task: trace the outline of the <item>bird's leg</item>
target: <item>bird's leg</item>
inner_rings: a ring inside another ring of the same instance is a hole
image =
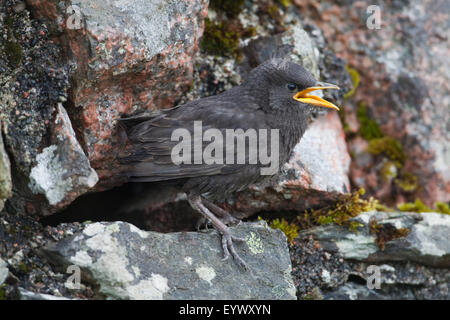
[[[231,252],[231,254],[238,265],[246,270],[249,268],[245,262],[238,254],[235,250],[233,244],[233,240],[240,241],[244,241],[243,239],[236,237],[232,236],[230,229],[217,217],[204,205],[200,196],[188,196],[188,200],[193,209],[209,220],[210,220],[215,229],[221,234],[222,238],[222,245],[224,253],[224,260],[228,259]]]
[[[225,224],[234,226],[240,224],[241,220],[234,217],[228,212],[211,202],[205,199],[202,199],[203,204],[213,213]]]

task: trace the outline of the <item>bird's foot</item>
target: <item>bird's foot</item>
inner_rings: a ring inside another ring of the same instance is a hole
[[[232,235],[230,230],[224,222],[222,221],[223,217],[219,218],[209,210],[205,204],[203,204],[202,199],[198,196],[193,197],[188,197],[189,202],[193,209],[200,213],[211,222],[215,229],[221,234],[222,238],[222,246],[224,253],[223,260],[227,260],[231,254],[236,263],[245,270],[249,270],[248,266],[242,258],[238,254],[235,249],[233,244],[233,240],[238,241],[244,241],[244,239],[236,237]],[[222,209],[221,209],[230,217],[229,213]],[[208,207],[212,207],[210,202]]]
[[[243,242],[245,241],[245,239],[239,238],[232,235],[231,234],[230,229],[229,231],[228,227],[226,233],[222,233],[222,247],[224,252],[224,256],[222,260],[223,261],[227,260],[229,258],[230,254],[239,266],[246,270],[248,270],[248,266],[245,262],[238,254],[234,248],[233,244],[233,240]]]
[[[220,207],[211,202],[207,200],[203,199],[202,202],[210,211],[226,225],[229,226],[236,226],[240,224],[241,220],[234,217],[228,212]]]

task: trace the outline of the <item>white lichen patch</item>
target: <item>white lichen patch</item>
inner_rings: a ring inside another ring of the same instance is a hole
[[[258,234],[257,234],[254,232],[250,232],[245,239],[245,241],[252,254],[260,254],[264,252],[264,246],[262,241]]]
[[[84,234],[90,237],[103,232],[105,228],[105,227],[103,224],[99,223],[93,223],[88,225],[87,225],[85,229],[83,231]]]
[[[51,205],[54,205],[60,202],[65,196],[67,192],[71,190],[72,186],[72,181],[71,177],[67,177],[67,171],[63,168],[56,151],[58,146],[52,145],[43,149],[42,153],[38,154],[36,159],[37,161],[37,165],[31,169],[29,187],[32,192],[36,194],[40,193],[45,195]]]
[[[290,264],[289,264],[287,269],[283,271],[283,277],[287,285],[286,288],[287,293],[292,297],[292,298],[297,299],[296,294],[297,291],[295,285],[293,281],[292,274],[292,268]]]
[[[91,257],[93,262],[86,264],[88,260],[84,257],[83,259],[76,259],[75,256],[70,258],[71,262],[88,268],[92,273],[93,277],[97,280],[100,285],[100,291],[104,294],[115,298],[124,299],[128,298],[125,288],[129,286],[135,278],[134,276],[127,268],[130,264],[127,258],[127,248],[121,246],[117,240],[113,235],[120,230],[120,223],[116,223],[110,224],[106,227],[100,223],[95,223],[86,227],[84,233],[92,235],[89,239],[85,240],[83,247],[83,252],[100,252],[100,254],[96,253],[96,259]]]
[[[127,288],[128,297],[131,299],[146,300],[162,300],[164,296],[170,289],[168,285],[168,279],[163,276],[158,274],[152,273],[151,278],[147,280],[142,280],[137,285],[131,286]]]
[[[133,271],[136,278],[139,278],[141,273],[140,274],[140,269],[136,266],[131,266],[131,268]]]
[[[414,242],[422,255],[441,256],[450,254],[450,243],[448,240],[448,236],[450,233],[450,219],[445,215],[437,213],[430,213],[423,213],[423,219],[420,223],[415,225],[410,232],[410,236],[418,239]],[[438,228],[443,230],[437,234],[433,228]]]
[[[131,224],[129,224],[130,231],[133,232],[137,233],[140,237],[144,239],[148,237],[149,235],[149,233],[142,230]]]
[[[329,271],[325,269],[323,269],[321,273],[321,275],[322,281],[326,283],[330,283],[331,279],[331,276]]]
[[[184,258],[184,260],[188,265],[192,265],[193,260],[192,257],[188,256]]]
[[[211,281],[216,277],[216,274],[213,268],[204,266],[198,268],[196,268],[196,272],[200,279],[207,281],[210,285],[212,285]]]
[[[92,259],[87,252],[83,251],[77,251],[75,255],[71,258],[71,262],[78,266],[88,266],[92,264]]]

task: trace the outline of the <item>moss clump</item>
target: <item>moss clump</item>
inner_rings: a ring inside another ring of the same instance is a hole
[[[7,34],[7,38],[3,40],[4,53],[9,63],[13,68],[17,67],[20,63],[22,59],[22,50],[21,46],[15,38],[14,34],[17,36],[18,33],[13,33],[12,29],[13,25],[13,21],[11,17],[7,17],[4,24],[6,28]]]
[[[315,288],[303,295],[301,297],[302,300],[323,300],[323,297],[320,291],[316,286]]]
[[[274,219],[269,222],[269,226],[274,229],[280,229],[286,236],[289,243],[291,244],[294,238],[298,236],[299,227],[293,223],[288,223],[283,217],[281,220],[277,218],[278,219]],[[258,216],[258,220],[261,220],[260,216],[259,218]]]
[[[210,0],[210,2],[209,7],[215,10],[216,11],[225,13],[229,18],[234,18],[238,16],[241,11],[242,11],[245,0]]]
[[[234,31],[228,23],[220,21],[216,23],[213,22],[208,19],[205,19],[205,27],[203,37],[201,43],[201,47],[206,51],[211,54],[217,55],[234,57],[237,53],[240,35],[238,32]]]
[[[449,204],[448,204],[441,202],[436,202],[435,205],[436,211],[443,214],[446,214],[450,215],[450,209]]]
[[[362,138],[368,141],[379,138],[383,136],[379,127],[377,123],[368,116],[367,112],[367,108],[364,102],[359,103],[356,115],[358,120],[360,124],[359,132]]]
[[[404,172],[400,178],[394,180],[396,185],[402,190],[407,192],[411,192],[417,190],[419,186],[418,179],[417,177],[412,174],[408,172]]]
[[[352,89],[345,93],[343,97],[345,99],[347,99],[353,96],[360,82],[360,78],[359,74],[357,70],[346,65],[345,68],[345,69],[349,74],[351,79],[352,85]]]
[[[278,10],[278,6],[276,5],[271,5],[267,7],[267,13],[271,19],[278,21],[280,19],[280,15]]]
[[[441,202],[435,202],[434,207],[434,209],[431,208],[424,204],[420,199],[416,199],[413,203],[401,203],[397,205],[398,210],[402,211],[411,212],[415,212],[419,213],[426,212],[436,212],[444,214],[450,214],[450,209],[448,204]]]
[[[239,40],[242,38],[247,38],[256,35],[256,27],[249,27],[244,29],[240,23],[235,21],[224,20],[216,22],[213,22],[207,18],[205,20],[205,27],[203,36],[201,42],[201,46],[207,53],[215,55],[231,57],[239,60],[241,53],[239,47]]]
[[[338,202],[334,204],[332,208],[327,207],[316,210],[307,211],[302,215],[298,216],[296,219],[299,225],[300,225],[304,228],[308,228],[315,225],[320,225],[332,223],[345,226],[355,232],[359,224],[354,222],[348,221],[351,218],[355,217],[363,212],[378,209],[378,201],[371,197],[367,200],[360,198],[366,191],[362,188],[357,191],[343,196]]]
[[[397,207],[400,211],[415,212],[432,212],[433,210],[424,204],[420,199],[416,199],[414,203],[401,203],[397,205]]]
[[[389,224],[379,224],[375,219],[371,219],[368,226],[369,228],[369,233],[376,236],[375,243],[381,250],[385,250],[385,243],[392,240],[403,237],[407,236],[409,234],[410,230],[406,228],[402,228],[396,229],[393,225]]]
[[[1,285],[0,286],[0,300],[5,300],[5,296],[4,287],[5,285],[3,284]]]
[[[289,0],[277,0],[275,1],[284,7],[284,8],[288,8],[291,4],[291,1]]]
[[[388,161],[384,162],[379,172],[383,182],[387,182],[391,180],[392,178],[396,178],[397,176],[397,165],[395,162],[391,161]]]
[[[390,137],[385,136],[385,137],[373,139],[369,141],[369,143],[367,151],[372,154],[375,155],[383,154],[391,160],[395,161],[398,167],[401,167],[405,160],[406,160],[406,156],[400,143],[396,140]]]

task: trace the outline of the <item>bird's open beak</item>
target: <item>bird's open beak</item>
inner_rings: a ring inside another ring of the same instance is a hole
[[[315,106],[322,107],[333,108],[331,109],[340,110],[337,106],[332,103],[325,100],[317,96],[307,94],[315,90],[334,89],[339,89],[339,87],[335,85],[327,83],[321,82],[317,82],[316,86],[310,87],[296,93],[293,97],[293,99],[303,103]]]

